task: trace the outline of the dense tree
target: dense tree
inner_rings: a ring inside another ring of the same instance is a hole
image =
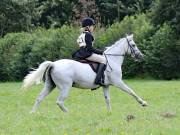
[[[102,23],[107,24],[111,24],[115,21],[120,21],[127,15],[132,15],[138,13],[144,12],[149,9],[150,9],[151,5],[152,4],[154,0],[96,0],[96,3],[98,6],[101,16]]]
[[[9,32],[29,31],[30,30],[39,26],[47,28],[57,27],[61,27],[64,24],[69,24],[71,23],[72,15],[73,11],[72,10],[75,1],[71,0],[1,0],[0,3],[0,36],[2,36]]]
[[[100,17],[99,10],[96,4],[95,0],[79,0],[73,7],[73,13],[72,17],[73,17],[72,23],[78,25],[79,25],[79,24],[84,17],[90,17],[95,19],[96,23],[100,23]]]
[[[166,22],[167,22],[174,26],[175,30],[179,35],[180,33],[180,1],[178,0],[160,0],[155,9],[152,16],[153,18],[152,20],[155,25],[159,25],[159,24],[161,25]]]
[[[96,22],[106,24],[104,25],[111,24],[117,20],[119,21],[123,19],[127,15],[131,15],[137,13],[144,12],[149,9],[151,4],[153,0],[137,0],[139,1],[133,0],[0,0],[0,36],[2,36],[9,32],[28,31],[40,26],[42,27],[49,28],[60,27],[65,24],[78,24],[83,18],[88,16],[94,18]]]
[[[0,36],[2,36],[9,32],[27,31],[33,27],[31,22],[32,14],[31,9],[33,5],[33,2],[18,2],[10,0],[1,0],[0,3]]]
[[[35,11],[39,13],[39,18],[38,22],[40,26],[43,26],[47,28],[61,27],[64,24],[70,24],[72,17],[72,13],[73,13],[72,9],[74,5],[74,2],[78,2],[76,0],[72,1],[74,0],[39,0],[35,3],[37,3],[37,5],[35,9]]]
[[[164,23],[168,23],[171,26],[172,30],[172,37],[173,37],[169,46],[167,50],[168,50],[168,52],[163,54],[164,56],[162,57],[167,57],[166,60],[167,60],[165,65],[167,68],[168,69],[172,69],[165,73],[169,74],[168,77],[171,75],[172,76],[179,76],[179,73],[180,71],[178,67],[180,67],[180,29],[180,1],[178,0],[159,0],[159,2],[152,13],[152,22],[156,25],[154,26],[158,26],[157,28],[161,29],[162,28]],[[174,66],[175,65],[177,66]]]

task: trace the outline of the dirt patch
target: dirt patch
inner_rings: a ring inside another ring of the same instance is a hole
[[[130,121],[135,119],[135,116],[130,114],[129,116],[128,114],[126,118],[127,122],[131,122]]]
[[[176,116],[176,113],[174,112],[164,112],[166,113],[162,113],[161,116],[167,118],[171,118]]]

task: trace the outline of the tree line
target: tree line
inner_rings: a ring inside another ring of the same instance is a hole
[[[127,15],[132,15],[138,13],[145,12],[150,9],[150,7],[155,2],[152,0],[145,0],[147,1],[142,0],[136,1],[138,0],[1,0],[0,3],[0,36],[4,36],[7,33],[12,32],[27,31],[31,31],[39,27],[44,27],[48,29],[51,28],[60,28],[63,24],[73,25],[77,25],[80,23],[81,19],[87,16],[91,17],[95,19],[97,23],[104,26],[112,24],[116,21],[120,21]]]

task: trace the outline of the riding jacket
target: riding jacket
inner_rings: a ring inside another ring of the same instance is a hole
[[[96,49],[93,48],[93,44],[94,38],[92,34],[88,31],[83,32],[79,37],[78,36],[77,42],[79,45],[80,49],[79,49],[74,53],[73,53],[72,57],[75,58],[82,59],[86,59],[86,58],[91,56],[93,53],[100,54],[102,55],[103,53],[103,51]]]

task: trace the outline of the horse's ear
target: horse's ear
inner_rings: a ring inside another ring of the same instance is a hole
[[[132,38],[133,40],[133,34],[126,34],[126,37]]]
[[[129,35],[132,37],[130,38],[133,38],[133,34]]]

